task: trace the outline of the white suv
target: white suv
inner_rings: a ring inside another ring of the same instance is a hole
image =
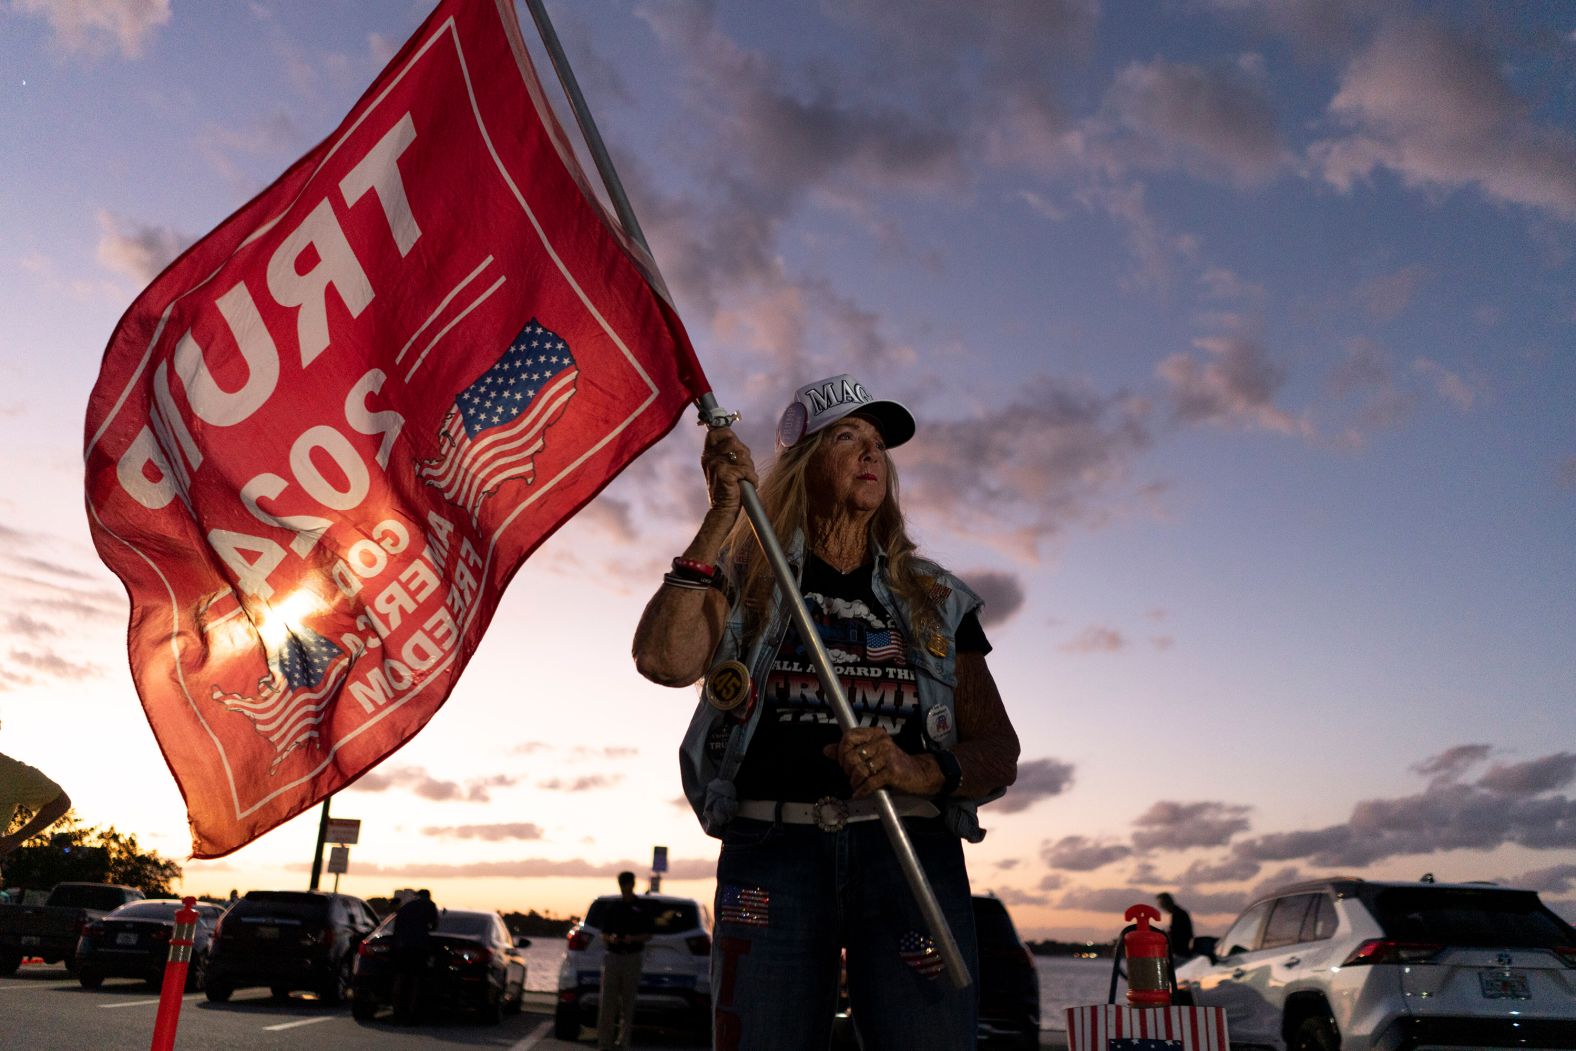
[[[709,1041],[711,1020],[709,959],[711,944],[711,916],[707,907],[692,899],[647,893],[636,898],[651,917],[656,932],[645,948],[635,1011],[636,1024],[664,1024],[690,1029]],[[621,897],[615,894],[595,899],[583,920],[567,933],[567,949],[560,969],[555,1014],[555,1036],[562,1040],[577,1040],[583,1025],[595,1027],[599,1010],[601,969],[605,947],[600,932],[605,910]]]
[[[1197,938],[1193,948],[1206,954],[1176,968],[1179,1002],[1226,1008],[1232,1046],[1317,1051],[1412,1051],[1440,1048],[1576,1048],[1576,930],[1544,906],[1534,892],[1480,883],[1436,884],[1425,882],[1377,882],[1341,877],[1284,887],[1254,902],[1219,939]]]

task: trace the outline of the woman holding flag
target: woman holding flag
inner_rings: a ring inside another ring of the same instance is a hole
[[[842,375],[800,387],[778,424],[776,457],[759,493],[859,725],[842,732],[823,693],[811,652],[790,619],[769,565],[740,511],[740,482],[758,483],[750,451],[728,427],[710,431],[701,457],[711,505],[696,535],[645,609],[633,646],[640,673],[667,686],[706,682],[680,756],[686,793],[706,831],[721,839],[711,972],[717,1049],[826,1047],[837,999],[840,954],[845,954],[850,1005],[866,1046],[948,1049],[974,1045],[975,986],[959,989],[943,978],[943,963],[880,822],[874,792],[887,789],[960,949],[977,977],[970,892],[960,839],[980,840],[977,804],[997,797],[1015,779],[1019,742],[984,659],[991,648],[977,619],[981,601],[961,580],[918,555],[907,533],[889,451],[914,436],[914,418],[901,403],[875,399],[854,377]]]

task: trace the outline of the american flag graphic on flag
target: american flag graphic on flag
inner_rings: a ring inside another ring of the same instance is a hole
[[[252,721],[255,730],[273,745],[275,753],[268,772],[274,773],[283,759],[300,746],[320,736],[318,730],[352,659],[338,645],[305,626],[294,628],[278,651],[269,653],[270,676],[260,680],[258,698],[223,691],[215,685],[211,696],[228,710],[242,714]]]
[[[869,631],[866,635],[866,656],[871,661],[905,663],[905,644],[902,634],[896,627]]]
[[[769,892],[759,887],[745,887],[725,885],[721,892],[718,911],[718,921],[738,926],[765,927],[769,924]]]
[[[899,940],[899,954],[904,963],[917,973],[926,978],[934,978],[940,975],[945,968],[945,963],[931,938],[916,931],[910,931]]]
[[[544,447],[546,429],[561,416],[576,390],[578,371],[568,344],[533,318],[491,368],[458,395],[437,436],[445,449],[440,457],[422,462],[418,473],[452,502],[464,508],[476,522],[483,501],[507,481],[519,479],[529,484],[535,475],[535,457]]]
[[[1148,1051],[1152,1049],[1178,1049],[1182,1051],[1230,1051],[1224,1009],[1216,1007],[1179,1006],[1144,1008],[1112,1004],[1069,1007],[1065,1009],[1069,1051]]]

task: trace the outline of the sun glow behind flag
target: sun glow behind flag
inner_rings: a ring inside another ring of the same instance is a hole
[[[331,136],[176,261],[136,299],[112,334],[87,412],[85,449],[87,513],[100,556],[121,577],[133,602],[128,656],[145,712],[188,805],[195,857],[227,854],[350,782],[412,737],[445,701],[488,624],[504,587],[528,554],[667,430],[707,386],[679,321],[652,278],[653,268],[597,206],[530,68],[511,0],[443,0]]]

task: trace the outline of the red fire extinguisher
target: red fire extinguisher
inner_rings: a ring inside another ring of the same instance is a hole
[[[1170,968],[1169,944],[1166,935],[1150,928],[1149,924],[1162,918],[1158,910],[1146,904],[1136,904],[1125,910],[1124,919],[1136,922],[1136,927],[1128,930],[1123,937],[1128,977],[1127,1002],[1134,1007],[1154,1007],[1169,1006],[1171,1002],[1169,978]]]

